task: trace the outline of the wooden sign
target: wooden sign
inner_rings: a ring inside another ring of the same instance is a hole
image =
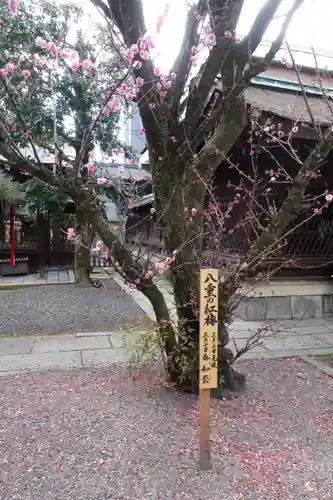
[[[200,389],[209,389],[217,387],[218,367],[217,359],[218,343],[218,293],[219,275],[218,270],[210,269],[201,269],[200,274]]]
[[[211,468],[210,439],[210,389],[218,387],[218,294],[219,274],[218,270],[210,269],[201,269],[200,274],[200,346],[199,377],[200,399],[200,467],[205,470]]]

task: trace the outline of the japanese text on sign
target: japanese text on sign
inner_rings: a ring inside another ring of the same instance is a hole
[[[217,357],[218,353],[218,285],[219,283],[218,270],[210,269],[201,269],[200,274],[200,368],[199,376],[200,378],[200,389],[208,389],[217,387],[218,365],[218,361]]]

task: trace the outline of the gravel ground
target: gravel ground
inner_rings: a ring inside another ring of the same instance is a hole
[[[198,403],[196,398],[175,393],[166,386],[159,367],[123,371],[120,367],[96,372],[85,370],[67,373],[29,374],[0,378],[0,499],[5,500],[145,500],[149,499],[160,500],[286,500],[291,499],[326,500],[333,498],[333,401],[331,380],[299,360],[244,361],[242,368],[251,378],[251,385],[247,392],[230,401],[214,401],[212,409],[212,428],[213,470],[202,473],[197,468],[198,426]]]
[[[129,295],[125,295],[116,283],[112,280],[104,280],[103,282],[107,289],[98,289],[94,288],[80,289],[71,284],[51,285],[0,290],[0,335],[8,335],[50,333],[68,333],[80,331],[103,331],[116,329],[122,324],[144,316],[143,312]]]

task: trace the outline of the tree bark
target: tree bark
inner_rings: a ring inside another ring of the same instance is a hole
[[[76,204],[75,240],[74,261],[74,268],[75,284],[79,286],[86,287],[91,286],[91,271],[90,258],[91,246],[95,235],[88,218],[89,208],[88,202],[84,203],[80,203]]]

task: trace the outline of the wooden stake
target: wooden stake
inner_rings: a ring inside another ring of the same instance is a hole
[[[206,470],[211,469],[210,432],[210,389],[218,387],[218,361],[217,357],[218,335],[218,293],[219,275],[218,270],[212,269],[200,269],[200,337],[199,370],[199,394],[200,416],[200,439],[199,443],[200,455],[199,465],[202,470]]]
[[[200,400],[199,405],[200,403],[200,458],[199,465],[202,470],[207,470],[211,469],[211,463],[210,440],[210,389],[200,389],[200,394],[199,396]]]

